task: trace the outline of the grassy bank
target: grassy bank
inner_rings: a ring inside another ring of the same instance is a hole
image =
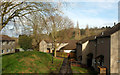
[[[57,73],[59,70],[61,66],[62,62],[63,59],[60,59],[54,58],[54,62],[52,65],[52,56],[49,54],[36,51],[28,51],[24,52],[19,52],[14,54],[8,55],[6,55],[2,56],[2,69],[3,71],[1,72],[6,73],[49,73],[53,72]]]
[[[78,74],[79,73],[81,74],[85,74],[94,75],[92,74],[97,75],[97,72],[93,70],[92,70],[89,68],[84,68],[75,66],[71,66],[71,68],[74,74]]]

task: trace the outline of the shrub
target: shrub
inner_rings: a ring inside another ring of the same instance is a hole
[[[32,47],[32,38],[29,36],[25,35],[21,35],[20,37],[19,35],[19,44],[21,48],[23,48],[26,52],[27,49],[31,49]]]

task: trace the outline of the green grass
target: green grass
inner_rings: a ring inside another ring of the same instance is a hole
[[[84,68],[73,66],[71,66],[71,67],[73,71],[74,74],[74,72],[77,73],[88,73],[88,70]]]
[[[56,74],[59,70],[61,66],[63,60],[62,59],[58,59],[54,58],[54,62],[52,65],[52,56],[49,54],[36,51],[27,51],[25,52],[20,52],[9,55],[6,55],[2,56],[2,69],[3,71],[1,72],[6,73],[47,73],[56,72]]]
[[[71,68],[74,74],[75,72],[76,74],[78,73],[85,74],[83,73],[94,75],[92,74],[96,75],[98,73],[96,71],[85,68],[75,66],[71,66]]]

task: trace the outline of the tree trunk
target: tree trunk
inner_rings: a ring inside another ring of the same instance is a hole
[[[54,57],[56,57],[56,49],[55,47],[54,53]]]

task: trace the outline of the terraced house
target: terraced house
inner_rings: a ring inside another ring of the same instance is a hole
[[[91,37],[87,37],[83,39],[76,43],[77,45],[76,50],[77,48],[76,52],[77,60],[81,62],[83,64],[85,64],[90,67],[93,65],[93,61],[92,63],[93,60],[91,59],[95,58],[95,53],[96,45],[96,41],[95,43],[96,36],[89,36]]]
[[[113,26],[112,28],[102,32],[101,34],[94,36],[88,37],[83,39],[78,42],[77,43],[77,53],[76,53],[78,61],[81,61],[81,63],[87,65],[88,67],[93,66],[97,71],[98,67],[105,67],[107,70],[107,74],[114,74],[112,73],[120,74],[120,23],[117,23],[119,24]]]
[[[4,54],[13,53],[15,52],[15,40],[10,37],[6,35],[0,35],[0,54]]]

